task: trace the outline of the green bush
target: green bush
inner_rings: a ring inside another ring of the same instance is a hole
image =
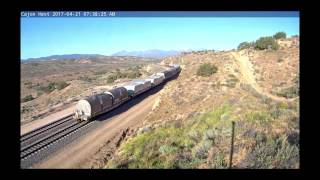
[[[275,39],[272,37],[262,37],[258,39],[255,43],[255,49],[257,49],[262,50],[271,48],[271,49],[275,50],[279,49],[279,46]]]
[[[108,76],[107,79],[107,83],[113,83],[117,78],[118,80],[118,76],[116,74],[112,74]]]
[[[132,79],[140,77],[142,75],[140,71],[141,67],[139,66],[134,66],[136,67],[132,67],[128,68],[125,72],[123,72],[118,69],[116,69],[116,71],[109,75],[107,79],[107,83],[113,83],[115,80],[123,78],[127,78]]]
[[[273,37],[276,39],[283,39],[281,38],[285,39],[286,37],[286,33],[284,32],[277,32]]]
[[[69,84],[64,81],[58,81],[60,82],[56,82],[56,83],[55,86],[56,84],[56,89],[60,90],[68,86]]]
[[[229,77],[226,81],[226,86],[232,88],[234,88],[239,81],[235,75],[231,74],[229,74]]]
[[[282,90],[278,93],[276,94],[279,96],[281,96],[287,98],[294,98],[298,96],[299,96],[299,87],[298,85],[294,85],[288,88],[286,88]]]
[[[88,82],[92,82],[93,79],[87,76],[81,76],[77,79],[80,80]]]
[[[140,71],[130,71],[132,72],[128,72],[126,75],[126,77],[132,79],[140,77],[142,74],[141,75]]]
[[[44,85],[40,85],[36,86],[36,90],[38,91],[38,96],[42,95],[43,92],[48,93],[49,93],[55,90],[56,89],[60,90],[68,86],[69,84],[64,81],[60,81],[56,82],[49,82],[49,84],[45,86]]]
[[[43,91],[41,92],[49,93],[55,90],[55,83],[54,82],[50,82],[47,86],[41,85],[36,88],[38,91]]]
[[[264,111],[259,111],[253,112],[255,111],[251,112],[250,112],[245,115],[245,119],[249,121],[249,122],[258,123],[266,123],[271,121],[272,119],[271,115],[268,113]]]
[[[197,69],[197,74],[198,76],[202,76],[206,77],[210,76],[215,73],[217,72],[218,68],[214,65],[209,63],[205,63],[205,64],[199,66],[198,71]]]
[[[29,95],[25,96],[22,100],[22,102],[25,102],[30,101],[34,99],[35,99],[32,95]]]
[[[273,139],[274,138],[269,138],[266,142],[258,143],[253,150],[243,161],[245,161],[247,165],[246,167],[249,168],[264,168],[262,169],[269,168],[297,168],[299,160],[299,147],[296,145],[291,145],[288,141],[287,137],[284,135],[280,137]]]
[[[243,42],[239,44],[237,48],[239,50],[241,50],[249,48],[254,46],[254,42],[251,43],[247,42]]]

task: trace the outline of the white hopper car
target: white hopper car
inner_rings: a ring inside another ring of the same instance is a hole
[[[125,89],[127,89],[129,96],[132,97],[136,96],[150,89],[151,87],[151,81],[147,80],[133,80],[132,82],[124,86]]]
[[[154,74],[145,79],[150,81],[152,86],[156,86],[160,84],[165,80],[165,76],[162,74]]]

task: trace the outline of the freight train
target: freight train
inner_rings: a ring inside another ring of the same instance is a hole
[[[181,69],[179,65],[171,65],[168,69],[159,73],[154,74],[150,76],[145,79],[134,80],[122,87],[118,87],[108,91],[98,94],[93,95],[87,98],[81,100],[76,104],[73,119],[80,121],[89,121],[93,118],[104,113],[108,112],[131,99],[168,80],[179,73],[180,73]]]

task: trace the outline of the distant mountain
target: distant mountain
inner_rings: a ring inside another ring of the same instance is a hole
[[[138,51],[122,51],[112,54],[112,56],[133,56],[149,58],[162,58],[164,57],[177,55],[181,53],[180,51],[170,50],[168,51],[164,50],[152,49],[154,50]]]
[[[45,57],[34,58],[22,59],[24,61],[37,61],[54,60],[58,60],[75,59],[84,59],[93,58],[102,57],[105,55],[95,54],[66,54],[64,55],[53,55]]]

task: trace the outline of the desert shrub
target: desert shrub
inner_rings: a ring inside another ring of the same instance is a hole
[[[297,168],[299,160],[299,147],[295,145],[291,145],[288,141],[287,137],[284,135],[278,138],[269,138],[266,142],[258,143],[254,148],[251,153],[247,154],[249,155],[243,160],[247,163],[246,167],[249,168]]]
[[[284,32],[278,32],[272,36],[276,39],[283,39],[281,38],[285,39],[286,37],[286,33]]]
[[[299,96],[299,87],[298,85],[294,85],[288,88],[282,89],[279,93],[278,91],[277,95],[280,96],[287,98],[294,98],[298,96]]]
[[[25,81],[24,85],[32,85],[32,82],[28,82],[30,81],[26,82]]]
[[[32,100],[35,99],[32,95],[29,95],[25,96],[22,100],[22,102],[27,102]]]
[[[233,74],[229,74],[229,77],[226,81],[226,86],[232,88],[236,86],[237,82],[239,82],[239,81]]]
[[[56,86],[55,88],[55,83],[54,82],[50,82],[49,84],[45,86],[46,85],[41,85],[36,88],[38,91],[43,91],[41,92],[49,93],[55,90]]]
[[[93,79],[87,76],[81,76],[77,79],[80,80],[88,82],[92,82]]]
[[[49,93],[55,90],[56,89],[60,90],[68,86],[69,84],[64,81],[59,81],[57,82],[49,82],[48,85],[40,85],[36,86],[36,90],[39,92],[37,92],[38,96],[42,95],[44,91],[44,93]]]
[[[278,62],[283,62],[285,60],[281,58],[280,59],[279,57]]]
[[[247,42],[243,42],[239,44],[237,48],[239,50],[247,49],[253,46],[255,44]]]
[[[68,86],[69,84],[64,81],[59,81],[55,83],[56,89],[60,90]]]
[[[30,111],[30,108],[26,106],[23,106],[21,110],[21,112],[22,114]]]
[[[119,70],[121,69],[116,69],[116,71],[111,73],[108,77],[107,79],[107,83],[113,83],[115,80],[123,78],[127,78],[132,79],[140,77],[142,75],[140,71],[141,67],[139,66],[134,66],[136,67],[131,67],[129,68],[125,71],[123,72]]]
[[[225,162],[224,154],[222,153],[219,153],[215,154],[215,155],[213,159],[211,163],[210,161],[210,167],[212,168],[219,169],[223,169],[228,168],[228,165],[226,161]]]
[[[212,140],[213,141],[216,135],[214,131],[211,129],[210,129],[206,131],[204,135],[204,140]]]
[[[212,141],[208,140],[203,140],[205,141],[202,141],[193,148],[193,153],[194,157],[201,159],[203,159],[207,158],[208,152],[212,145]]]
[[[107,83],[113,83],[117,78],[117,76],[113,74],[112,74],[108,76],[107,79]]]
[[[255,49],[257,49],[262,50],[271,48],[271,49],[275,50],[279,49],[279,46],[275,39],[272,37],[262,37],[258,39],[255,43]]]
[[[218,68],[214,65],[209,63],[205,63],[205,64],[200,65],[197,71],[197,75],[200,76],[208,77],[217,72]]]
[[[140,77],[142,74],[141,75],[140,71],[130,71],[132,72],[128,72],[126,75],[126,77],[132,79]]]
[[[266,123],[272,120],[272,119],[269,113],[262,111],[259,111],[255,112],[250,112],[245,115],[245,119],[249,121],[249,122],[258,123]]]
[[[188,134],[189,138],[190,138],[194,141],[196,142],[200,141],[201,137],[200,133],[196,130],[192,129],[194,130],[191,130]]]
[[[94,75],[100,75],[105,74],[109,71],[105,70],[100,70],[102,71],[96,71],[95,70]]]

